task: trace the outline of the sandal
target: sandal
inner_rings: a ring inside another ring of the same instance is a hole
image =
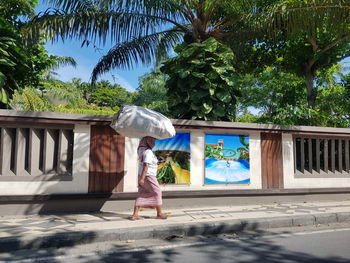
[[[139,216],[135,217],[133,216],[129,218],[131,221],[141,220],[144,219],[143,217]]]
[[[164,214],[162,214],[158,216],[157,215],[156,219],[167,219],[168,217],[168,215]]]

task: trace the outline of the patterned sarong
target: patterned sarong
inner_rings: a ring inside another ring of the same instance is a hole
[[[156,206],[162,205],[162,195],[160,187],[158,182],[155,176],[146,176],[144,185],[143,186],[139,186],[138,191],[138,193],[135,204],[136,206],[153,208]]]

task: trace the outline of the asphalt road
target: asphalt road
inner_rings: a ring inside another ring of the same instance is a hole
[[[350,263],[350,223],[346,224],[323,225],[301,228],[274,229],[270,231],[248,232],[226,235],[202,237],[188,237],[174,236],[161,240],[131,240],[124,242],[97,243],[69,248],[32,250],[26,250],[0,254],[0,262],[67,262],[71,263],[102,262],[132,263],[137,262],[143,263],[184,262],[194,263],[199,262],[224,262],[230,262],[245,263],[249,262],[270,263],[309,263],[313,262],[324,263]]]

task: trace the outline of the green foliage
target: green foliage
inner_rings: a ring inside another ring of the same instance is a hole
[[[89,102],[91,101],[91,97],[94,90],[94,85],[90,85],[92,84],[87,82],[82,82],[81,79],[77,78],[73,78],[71,81],[71,82],[75,89],[79,90],[81,92],[82,96],[82,97],[85,101]]]
[[[58,104],[58,102],[70,104],[76,107],[78,107],[83,103],[84,105],[84,101],[82,98],[81,92],[74,87],[71,83],[68,83],[56,80],[50,80],[48,81],[44,81],[40,83],[40,91],[42,95],[48,97],[48,99],[54,103],[54,104]]]
[[[259,20],[260,26],[266,28],[270,35],[276,32],[280,32],[282,30],[289,34],[297,34],[302,31],[308,33],[308,35],[315,35],[320,31],[320,27],[325,26],[329,33],[333,33],[341,35],[345,33],[348,34],[349,30],[348,26],[350,21],[349,11],[350,1],[348,0],[302,0],[304,1],[296,0],[280,0],[274,2],[266,11],[266,15]]]
[[[240,100],[240,109],[243,115],[237,119],[240,121],[244,121],[262,123],[268,123],[284,125],[316,125],[319,121],[318,112],[307,107],[304,84],[303,79],[294,74],[281,71],[279,68],[266,67],[264,71],[255,75],[247,74],[244,77],[240,79],[240,87],[242,91],[242,97]],[[259,116],[252,116],[249,112],[248,107],[253,107],[260,110]]]
[[[76,107],[79,107],[81,103],[83,103],[80,93],[75,90],[69,83],[58,81],[46,81],[40,83],[40,89],[33,87],[27,87],[22,90],[15,91],[13,98],[10,102],[10,106],[15,109],[19,110],[30,111],[49,111],[47,112],[55,111],[55,105],[60,101],[66,103],[70,103]]]
[[[91,95],[90,102],[97,104],[98,106],[107,107],[121,106],[123,104],[130,104],[132,103],[133,95],[125,89],[120,86],[121,85],[116,84],[112,84],[108,81],[102,81],[98,83],[92,88],[94,89]]]
[[[56,112],[89,114],[108,115],[112,115],[119,111],[119,107],[117,106],[113,108],[107,107],[102,107],[95,105],[90,105],[83,99],[81,90],[77,89],[72,83],[68,83],[55,80],[48,81],[40,82],[40,90],[33,87],[26,87],[25,89],[15,92],[10,104],[13,109],[25,111],[33,111]]]
[[[152,109],[165,115],[168,115],[168,109],[166,92],[165,83],[167,78],[165,74],[156,69],[150,73],[144,75],[139,78],[139,86],[136,91],[135,98],[134,96],[133,104],[151,109]]]
[[[350,93],[349,84],[348,82],[350,74],[344,75],[341,76],[340,80],[332,74],[332,69],[330,69],[328,73],[325,71],[326,78],[323,78],[323,82],[320,82],[317,90],[318,96],[315,110],[320,114],[322,114],[321,125],[331,127],[350,127],[350,106],[349,101]]]
[[[0,87],[4,94],[1,99],[1,102],[5,104],[8,100],[8,97],[12,95],[13,91],[19,87],[25,80],[28,75],[27,72],[31,70],[29,61],[21,45],[20,41],[20,37],[12,25],[0,17]]]
[[[260,116],[254,115],[248,112],[245,112],[244,114],[237,116],[236,121],[239,122],[254,123],[258,123],[259,121]]]
[[[0,101],[4,104],[8,103],[12,93],[17,90],[15,101],[28,107],[51,110],[47,102],[39,100],[36,106],[32,98],[53,100],[61,97],[68,105],[62,106],[64,110],[81,109],[84,102],[101,106],[111,106],[134,103],[177,117],[214,120],[234,120],[236,110],[241,111],[237,120],[287,124],[348,126],[349,107],[346,99],[349,95],[345,79],[340,83],[331,78],[334,65],[350,55],[349,40],[349,0],[290,0],[214,1],[210,0],[196,1],[160,0],[132,1],[113,1],[49,0],[52,6],[62,10],[53,9],[34,18],[27,24],[28,18],[32,18],[37,0],[0,0]],[[96,44],[98,38],[103,44],[110,37],[114,47],[102,58],[93,71],[93,80],[96,81],[98,75],[115,67],[129,68],[138,63],[149,64],[165,56],[176,45],[182,41],[188,44],[178,46],[179,56],[170,61],[182,63],[168,65],[171,78],[167,81],[168,93],[164,89],[165,75],[151,74],[140,80],[141,84],[135,96],[112,85],[92,85],[78,81],[73,84],[79,91],[79,96],[69,86],[42,82],[53,78],[51,70],[57,65],[57,57],[48,55],[40,41],[43,31],[49,40],[74,38],[84,41],[82,45]],[[212,38],[231,46],[237,62],[233,64],[233,56],[216,44],[218,49],[202,51],[199,46]],[[252,106],[261,110],[261,116],[252,116],[247,110]],[[245,74],[244,80],[237,84],[236,73]],[[243,96],[237,108],[238,86],[242,92]],[[170,107],[169,111],[165,99],[169,99]],[[22,93],[27,96],[20,99]],[[29,40],[36,40],[28,45]],[[22,42],[23,36],[28,37]]]
[[[29,87],[26,87],[25,89],[20,92],[19,91],[15,91],[15,92],[12,99],[10,103],[13,109],[17,110],[26,111],[54,111],[54,106],[48,98],[41,95],[38,91],[33,88]]]
[[[235,119],[235,114],[236,100],[240,93],[237,87],[235,73],[233,66],[234,56],[231,50],[214,39],[210,38],[202,43],[184,44],[180,45],[175,48],[178,56],[167,61],[161,69],[161,71],[169,75],[169,79],[166,82],[168,102],[170,114],[177,118],[190,119],[215,120],[227,120],[231,121]]]
[[[1,1],[0,10],[0,74],[1,106],[5,107],[15,90],[23,89],[27,86],[38,86],[44,72],[49,68],[56,64],[56,57],[48,55],[42,42],[36,42],[27,46],[22,40],[23,37],[20,31],[24,22],[20,20],[26,17],[31,17],[34,13],[33,8],[37,2],[36,0],[32,1],[22,0],[18,1],[11,0]],[[18,98],[18,93],[16,95]]]
[[[289,73],[279,72],[278,69],[268,70],[254,76],[248,75],[241,82],[241,88],[245,91],[241,100],[241,106],[243,114],[237,120],[243,121],[284,125],[306,125],[336,127],[350,127],[350,108],[348,100],[350,94],[349,83],[350,75],[342,75],[339,82],[339,76],[334,75],[340,71],[337,67],[333,67],[328,70],[321,72],[317,82],[317,100],[314,108],[309,108],[306,103],[305,92],[302,79],[294,74]],[[260,114],[256,117],[248,113],[248,106],[252,106],[260,110]]]
[[[268,121],[278,114],[281,108],[288,107],[288,105],[295,107],[300,104],[306,104],[305,92],[304,87],[303,79],[293,74],[280,71],[278,68],[266,67],[264,71],[257,74],[247,74],[239,80],[239,84],[242,91],[242,96],[240,100],[240,111],[247,113],[248,106],[260,109],[262,115],[264,120]]]
[[[90,105],[88,104],[82,105],[81,104],[79,108],[76,108],[69,104],[65,105],[63,104],[59,104],[61,105],[56,106],[54,111],[56,112],[69,113],[85,114],[98,115],[113,115],[119,111],[119,107],[118,109],[117,107],[112,109],[108,107],[101,107],[94,105]]]
[[[42,79],[47,81],[51,80],[55,80],[57,73],[53,70],[55,70],[62,66],[70,66],[75,67],[77,66],[77,62],[71,57],[50,55],[49,59],[51,60],[51,65],[48,65],[44,68],[42,73],[41,74]]]
[[[12,23],[18,25],[22,23],[20,19],[32,17],[34,14],[34,10],[33,8],[37,5],[38,1],[39,0],[0,0],[0,16],[4,18],[8,21],[12,21]]]

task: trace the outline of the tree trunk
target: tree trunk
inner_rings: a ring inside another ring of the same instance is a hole
[[[306,72],[305,77],[305,81],[307,89],[307,100],[308,108],[314,108],[315,104],[316,96],[314,89],[313,83],[314,81],[314,74],[311,73],[313,72]]]
[[[308,108],[314,108],[316,100],[316,96],[314,88],[314,84],[315,72],[314,73],[313,67],[316,61],[315,59],[311,59],[307,61],[307,62],[304,69],[305,75],[305,81],[307,89],[307,102]]]

